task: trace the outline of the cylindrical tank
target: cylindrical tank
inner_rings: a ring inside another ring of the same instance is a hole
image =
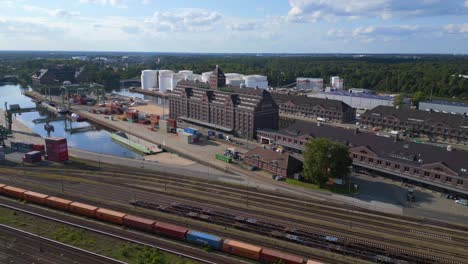
[[[253,88],[268,89],[268,81],[266,76],[258,75],[246,75],[248,76],[244,76],[243,78],[245,82],[245,86],[248,87]]]
[[[171,85],[170,89],[171,91],[176,87],[178,82],[185,79],[185,75],[184,74],[179,72],[180,73],[173,73],[172,76],[171,81]]]
[[[192,81],[196,81],[201,82],[202,80],[202,75],[198,74],[192,74],[191,79]]]
[[[142,89],[147,90],[157,88],[158,80],[157,76],[158,72],[157,70],[143,70],[141,73],[141,83]]]
[[[210,72],[206,72],[202,73],[202,82],[209,82],[210,78],[210,77],[213,73],[211,70]]]
[[[174,74],[173,71],[169,70],[160,70],[159,73],[159,90],[162,92],[166,92],[166,91],[171,89],[172,83],[172,75]]]
[[[192,79],[193,71],[189,70],[181,70],[177,73],[181,75],[183,80],[190,80]]]
[[[243,80],[244,75],[237,73],[227,73],[225,74],[226,78],[226,83],[227,85],[236,86],[240,86],[241,84],[245,84],[244,78]]]

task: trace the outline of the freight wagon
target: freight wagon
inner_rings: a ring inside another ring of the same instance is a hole
[[[196,231],[189,231],[186,236],[187,241],[191,243],[203,246],[208,246],[214,249],[218,250],[221,248],[222,244],[222,238],[213,235],[200,232]]]
[[[93,206],[77,202],[72,202],[69,207],[70,212],[85,216],[96,218],[96,212],[98,208],[98,207]]]
[[[11,186],[0,184],[0,193],[17,198],[25,199],[28,201],[48,206],[57,209],[71,212],[80,215],[89,217],[139,230],[159,234],[171,238],[187,242],[193,244],[207,246],[233,255],[267,263],[304,264],[304,259],[300,257],[274,250],[265,248],[230,239],[226,239],[197,231],[193,231],[181,226],[175,225],[169,223],[159,222],[123,213],[68,200],[43,194],[25,190]],[[309,259],[306,264],[319,264],[321,263]]]
[[[110,222],[115,224],[122,225],[123,223],[123,219],[126,215],[126,214],[110,210],[102,208],[99,208],[96,212],[96,218],[103,221]]]
[[[158,233],[165,236],[176,239],[181,240],[185,240],[186,235],[189,230],[183,227],[167,223],[162,222],[158,222],[153,226],[153,230]]]
[[[72,201],[64,199],[58,197],[48,196],[50,197],[46,198],[46,205],[53,208],[66,211],[70,211],[70,208],[69,208]]]
[[[11,197],[22,199],[24,198],[24,193],[27,191],[23,189],[10,186],[5,186],[4,188],[3,186],[2,193],[4,194]]]
[[[148,219],[135,216],[131,215],[126,215],[123,219],[123,225],[127,227],[142,231],[151,232],[153,231],[153,226],[156,222]]]
[[[265,263],[273,263],[294,264],[303,264],[304,262],[304,258],[297,256],[288,254],[275,250],[267,248],[263,248],[263,249],[260,255],[260,260]]]
[[[24,194],[24,198],[26,201],[38,204],[45,205],[46,203],[46,198],[49,196],[44,194],[30,191],[26,191]]]
[[[262,250],[262,248],[257,246],[252,245],[238,241],[229,239],[225,239],[223,243],[222,250],[224,252],[243,257],[254,260],[259,260],[260,258],[260,254]]]

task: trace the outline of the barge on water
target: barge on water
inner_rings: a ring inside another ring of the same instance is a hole
[[[111,133],[111,135],[110,135],[112,140],[123,145],[131,148],[137,151],[148,155],[154,154],[156,153],[152,150],[135,142],[131,141],[128,137],[124,132],[118,131],[119,132]]]

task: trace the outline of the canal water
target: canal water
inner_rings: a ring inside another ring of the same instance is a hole
[[[17,119],[42,137],[46,137],[47,133],[44,129],[44,119],[49,118],[55,118],[58,120],[49,122],[54,126],[54,132],[50,132],[52,137],[63,137],[67,138],[68,145],[73,148],[77,148],[93,152],[131,158],[138,158],[142,155],[114,142],[110,137],[110,132],[98,126],[85,122],[75,122],[65,119],[59,115],[58,116],[46,111],[24,113],[15,117],[13,122]],[[14,104],[18,104],[23,108],[34,107],[35,105],[30,98],[23,95],[22,92],[28,90],[16,85],[4,85],[0,87],[0,108],[4,109],[6,101],[9,105]],[[130,93],[126,90],[122,90],[117,93],[124,95],[139,97],[142,95]]]

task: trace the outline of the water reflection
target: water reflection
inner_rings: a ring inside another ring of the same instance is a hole
[[[44,126],[46,120],[50,120],[50,124],[54,126],[54,132],[50,132],[52,137],[66,137],[70,147],[74,148],[78,148],[93,152],[126,157],[136,158],[142,156],[112,141],[110,137],[110,133],[97,125],[93,125],[87,122],[73,122],[58,115],[53,114],[45,110],[40,110],[37,112],[24,113],[15,117],[13,123],[17,119],[32,129],[36,133],[44,137],[48,136]],[[13,104],[18,104],[23,108],[36,106],[31,99],[21,94],[27,89],[23,89],[19,86],[15,85],[5,85],[0,87],[0,108],[4,109],[4,103]]]

